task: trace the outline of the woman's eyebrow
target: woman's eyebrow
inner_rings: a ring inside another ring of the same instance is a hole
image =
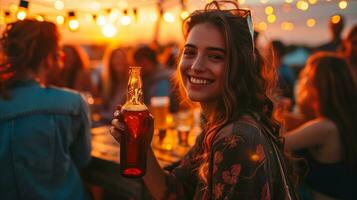
[[[207,50],[218,51],[219,51],[225,54],[226,52],[227,51],[223,48],[215,47],[207,47]]]

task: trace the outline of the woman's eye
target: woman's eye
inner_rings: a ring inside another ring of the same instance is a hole
[[[190,49],[185,49],[183,53],[185,56],[193,56],[195,53],[195,51]]]
[[[224,56],[219,54],[212,54],[208,55],[209,58],[215,61],[220,61],[224,59]]]

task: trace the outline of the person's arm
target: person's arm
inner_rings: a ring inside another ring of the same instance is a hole
[[[80,101],[79,116],[75,117],[72,123],[78,125],[78,129],[74,130],[77,132],[73,133],[75,137],[73,142],[71,146],[71,152],[72,158],[77,166],[78,167],[83,167],[87,165],[91,158],[91,140],[90,127],[91,127],[90,123],[89,110],[88,106],[82,97],[80,97]]]
[[[213,148],[213,157],[212,186],[212,199],[225,199],[229,200],[238,199],[242,200],[261,199],[265,199],[270,196],[267,178],[268,176],[265,166],[264,168],[265,160],[265,155],[263,145],[259,143],[260,139],[259,136],[260,134],[259,129],[248,125],[245,125],[236,131],[241,132],[245,132],[244,135],[252,135],[247,137],[243,137],[238,133],[233,133],[217,141]]]
[[[167,190],[165,178],[165,173],[164,171],[159,164],[157,160],[151,147],[150,147],[148,151],[147,158],[147,165],[146,174],[143,178],[144,182],[150,193],[154,198],[155,199],[159,200],[163,199],[165,195]]]
[[[285,139],[285,149],[294,151],[324,144],[328,139],[331,135],[332,132],[336,132],[337,128],[334,123],[326,119],[316,119],[307,122],[295,129],[282,135]]]

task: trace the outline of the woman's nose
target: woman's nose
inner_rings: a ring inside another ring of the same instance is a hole
[[[195,71],[204,71],[206,69],[204,64],[204,60],[202,56],[198,55],[194,61],[191,66],[191,69]]]

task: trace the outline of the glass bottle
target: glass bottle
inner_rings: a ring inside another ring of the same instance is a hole
[[[121,175],[127,177],[132,178],[141,177],[145,175],[146,169],[146,165],[148,146],[150,141],[149,140],[150,137],[149,132],[151,128],[150,119],[150,114],[146,105],[144,104],[143,99],[142,80],[140,75],[141,67],[134,66],[129,68],[129,75],[127,95],[127,99],[126,103],[122,106],[122,113],[123,119],[129,130],[128,134],[121,135],[120,146],[120,161]]]

